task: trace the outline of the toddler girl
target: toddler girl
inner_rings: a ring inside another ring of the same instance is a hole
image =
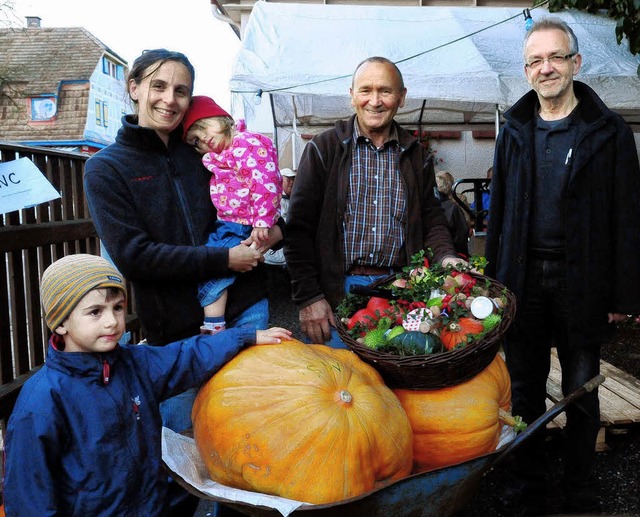
[[[262,135],[246,131],[244,120],[234,123],[233,118],[210,98],[205,96],[194,96],[190,107],[184,118],[184,140],[203,155],[203,164],[211,172],[210,195],[217,212],[216,230],[209,237],[207,246],[231,248],[244,241],[250,242],[252,247],[259,249],[268,242],[268,231],[278,220],[280,203],[282,195],[282,180],[278,167],[277,152],[270,139]],[[201,332],[214,333],[225,329],[224,317],[228,286],[234,282],[235,274],[210,280],[200,285],[198,299],[204,308],[205,320]]]

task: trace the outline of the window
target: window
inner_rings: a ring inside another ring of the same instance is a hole
[[[118,65],[103,55],[102,62],[103,73],[119,80],[124,80],[124,68],[122,65]]]
[[[56,115],[57,109],[56,101],[55,97],[42,97],[38,98],[31,98],[31,120],[36,121],[40,121],[51,120]]]
[[[105,128],[108,127],[109,123],[109,118],[108,105],[106,101],[105,100],[102,104],[103,114],[102,112],[103,125]]]
[[[102,110],[101,108],[102,104],[100,100],[96,99],[95,102],[95,119],[97,127],[102,125]]]

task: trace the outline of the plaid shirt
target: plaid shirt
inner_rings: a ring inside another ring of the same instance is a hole
[[[361,265],[381,267],[394,266],[403,263],[400,259],[404,240],[404,226],[406,222],[406,198],[398,164],[400,150],[396,128],[381,148],[376,148],[369,139],[361,135],[356,121],[354,125],[354,141],[344,221],[344,240],[345,266],[348,271],[353,265]]]

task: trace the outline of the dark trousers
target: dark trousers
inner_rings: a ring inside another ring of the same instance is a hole
[[[556,346],[562,370],[562,389],[565,396],[569,394],[599,373],[600,346],[583,347],[581,336],[574,330],[569,317],[570,300],[567,295],[565,264],[563,260],[531,259],[528,264],[524,295],[518,304],[516,317],[505,342],[506,361],[511,378],[513,414],[521,416],[525,422],[531,423],[546,411],[546,383],[550,368],[550,349]],[[599,402],[596,390],[568,407],[566,414],[567,420],[563,483],[571,490],[589,486],[592,467],[595,459],[595,444],[600,425]],[[543,451],[544,435],[532,438],[516,456],[517,475],[540,488],[545,486],[546,465]]]

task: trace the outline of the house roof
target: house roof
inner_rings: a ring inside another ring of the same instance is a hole
[[[105,144],[110,142],[101,140],[98,136],[85,134],[91,90],[91,79],[105,54],[116,63],[126,67],[127,63],[84,28],[51,28],[30,27],[26,28],[0,28],[0,129],[0,139],[15,142],[49,142],[64,145],[83,144],[89,139],[92,143]],[[53,95],[57,98],[57,111],[55,120],[36,122],[29,120],[29,98]]]
[[[89,81],[101,57],[106,52],[117,61],[125,64],[126,62],[85,29],[78,27],[74,28],[12,28],[0,29],[0,66],[8,77],[15,77],[23,86],[24,95],[56,94],[61,81]]]

